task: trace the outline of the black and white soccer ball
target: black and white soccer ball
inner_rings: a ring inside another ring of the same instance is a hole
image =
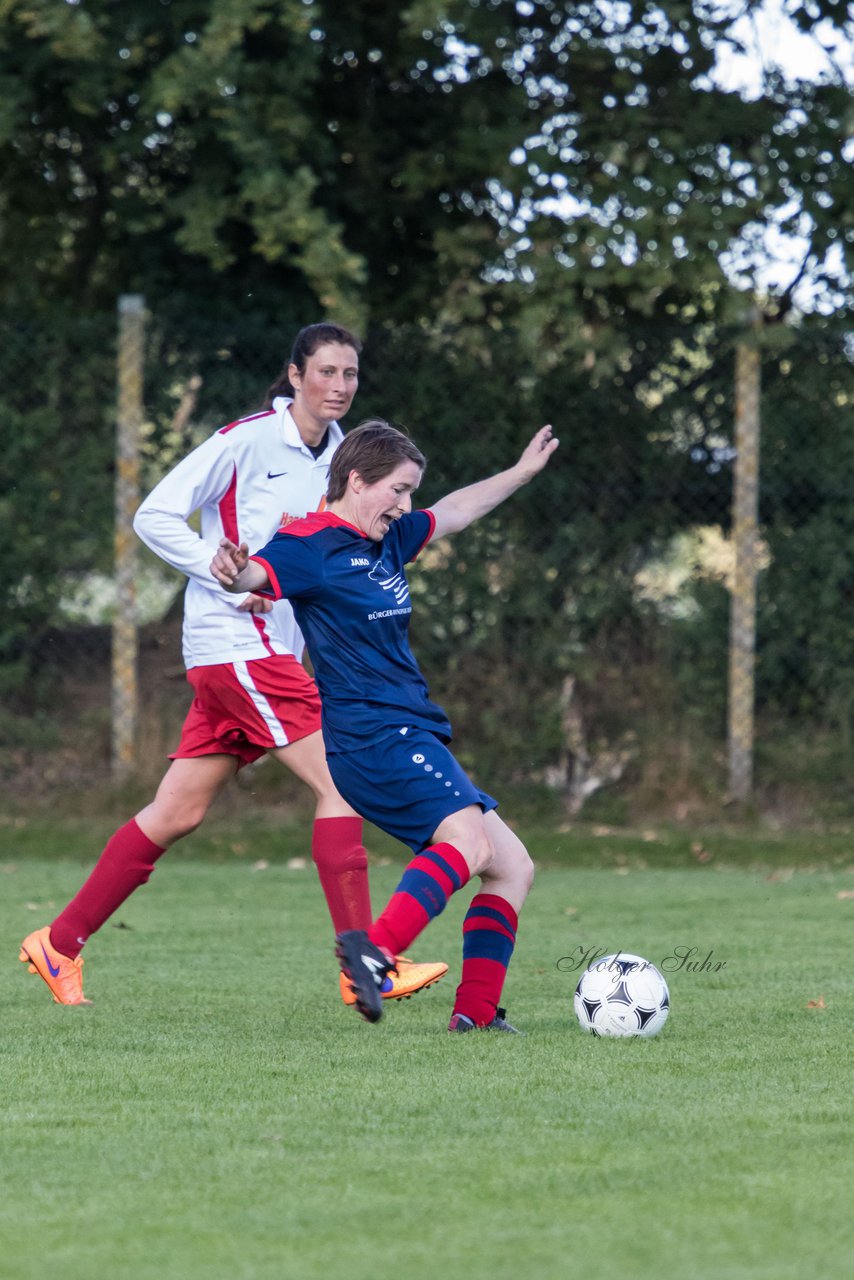
[[[620,952],[596,961],[587,967],[579,980],[574,997],[574,1009],[581,1028],[597,1036],[653,1036],[660,1032],[668,1018],[670,1006],[669,990],[662,974],[652,963],[636,955]]]

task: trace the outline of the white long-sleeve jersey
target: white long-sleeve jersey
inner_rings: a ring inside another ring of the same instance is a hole
[[[237,607],[248,597],[225,592],[208,568],[222,536],[247,545],[252,553],[266,544],[282,524],[318,509],[325,494],[331,457],[344,435],[337,423],[330,423],[325,451],[316,459],[302,440],[290,412],[288,398],[277,397],[271,410],[252,415],[224,426],[177,464],[143,501],[134,518],[134,530],[152,551],[188,577],[184,603],[183,654],[186,668],[268,657],[273,654],[293,654],[301,660],[305,644],[288,601],[277,601],[269,614],[254,614]],[[200,511],[201,533],[197,534],[186,521],[195,512]]]

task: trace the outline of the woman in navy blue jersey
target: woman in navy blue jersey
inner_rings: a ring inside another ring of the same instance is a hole
[[[433,703],[407,640],[411,607],[405,567],[430,540],[456,533],[497,506],[544,468],[558,444],[549,425],[536,433],[512,468],[447,495],[427,511],[412,511],[412,495],[421,482],[426,461],[411,439],[379,419],[355,429],[336,450],[330,468],[326,509],[288,525],[251,558],[247,546],[223,538],[210,570],[226,590],[289,599],[309,647],[322,700],[323,733],[330,770],[339,792],[357,812],[410,846],[415,854],[384,911],[367,931],[350,930],[337,935],[336,952],[362,1017],[376,1022],[382,1015],[381,987],[397,956],[445,906],[450,895],[476,874],[482,882],[463,924],[463,968],[448,1030],[460,1032],[480,1028],[513,1032],[498,1004],[516,937],[518,914],[531,885],[533,866],[523,844],[497,814],[497,802],[469,779],[448,748],[452,729],[442,709]]]

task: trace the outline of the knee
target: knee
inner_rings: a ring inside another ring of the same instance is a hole
[[[523,901],[532,886],[535,872],[534,864],[525,847],[518,840],[514,840],[509,846],[505,844],[500,847],[496,855],[483,865],[482,874],[503,882]]]
[[[203,821],[207,812],[207,805],[198,804],[188,806],[175,815],[173,821],[174,839],[178,840],[188,835],[197,829]]]
[[[209,806],[202,801],[183,801],[179,804],[166,806],[156,805],[144,818],[145,825],[158,833],[153,837],[159,845],[167,847],[196,830],[204,820]]]
[[[490,868],[495,858],[495,849],[486,834],[482,833],[478,841],[467,854],[467,860],[472,876],[480,876]]]
[[[535,874],[535,864],[526,850],[523,846],[518,861],[518,872],[520,883],[526,895],[532,886]]]
[[[351,817],[329,817],[316,819],[312,833],[312,858],[319,871],[341,872],[366,870],[368,865],[366,852],[362,840],[362,819],[355,815]]]

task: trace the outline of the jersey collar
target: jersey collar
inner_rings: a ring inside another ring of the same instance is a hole
[[[315,520],[317,524],[326,527],[338,527],[346,529],[354,533],[360,538],[368,541],[367,536],[363,531],[353,524],[327,509],[315,513],[311,513],[311,517]]]
[[[299,450],[314,461],[314,457],[303,441],[296,424],[290,412],[290,406],[294,401],[289,397],[276,397],[273,402],[273,407],[280,417],[284,441],[289,446]],[[336,420],[329,423],[326,448],[316,461],[324,464],[328,463],[335,449],[343,438],[343,432]]]

